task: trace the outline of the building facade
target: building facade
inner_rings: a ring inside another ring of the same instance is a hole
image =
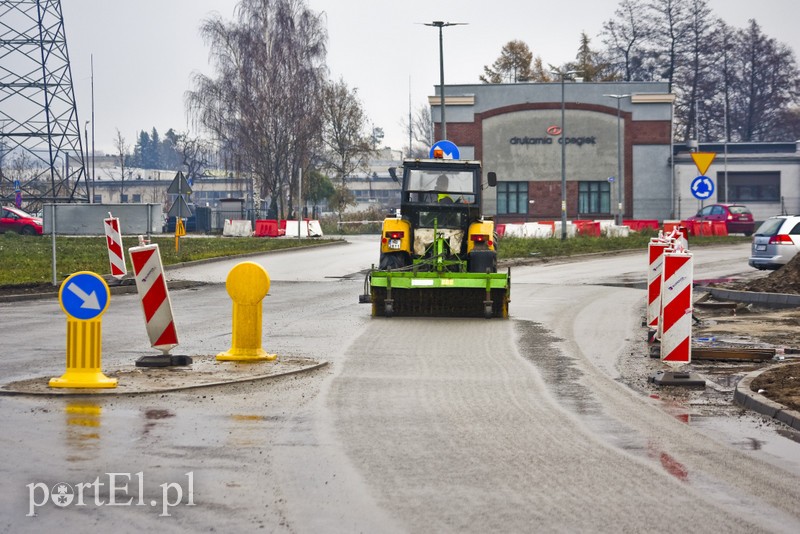
[[[498,186],[484,190],[485,212],[501,222],[514,222],[559,219],[562,213],[562,184],[566,190],[565,207],[568,218],[575,219],[630,218],[666,219],[674,215],[675,185],[671,167],[672,107],[674,96],[667,93],[667,83],[595,83],[566,81],[553,83],[483,84],[445,86],[445,110],[447,137],[460,148],[462,159],[482,159],[485,171],[497,172]],[[441,136],[441,106],[438,94],[429,98],[437,139]]]

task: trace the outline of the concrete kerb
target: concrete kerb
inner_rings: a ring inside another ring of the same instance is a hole
[[[770,368],[765,368],[749,373],[739,381],[734,392],[734,403],[746,409],[751,410],[775,419],[797,430],[800,430],[800,413],[769,399],[762,395],[751,390],[751,385],[754,379]]]
[[[0,396],[22,395],[60,397],[91,396],[89,397],[161,393],[229,385],[271,379],[316,370],[328,365],[328,361],[297,357],[282,357],[272,362],[245,363],[237,362],[218,362],[214,356],[193,357],[192,366],[160,368],[130,366],[116,369],[106,370],[105,374],[109,377],[118,379],[118,387],[105,389],[51,388],[47,385],[50,377],[42,377],[17,381],[0,386]]]
[[[717,288],[709,288],[711,295],[720,300],[725,300],[749,303],[772,308],[787,308],[800,307],[800,294],[772,293],[740,291]]]

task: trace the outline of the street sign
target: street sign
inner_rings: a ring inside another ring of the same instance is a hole
[[[700,174],[701,175],[705,175],[708,169],[715,158],[716,153],[711,152],[692,152],[691,155]]]
[[[168,188],[167,193],[172,194],[179,194],[177,195],[190,194],[192,191],[192,189],[188,182],[180,170],[176,175],[174,179],[170,184]]]
[[[715,190],[715,186],[713,180],[706,176],[701,175],[694,179],[691,184],[691,192],[694,197],[700,200],[705,200],[712,196]]]
[[[170,209],[168,213],[168,217],[179,217],[177,218],[189,217],[191,214],[190,208],[183,195],[177,196]]]
[[[182,218],[177,218],[176,221],[176,226],[175,233],[176,237],[182,237],[186,235],[185,227]]]
[[[110,299],[110,290],[104,279],[95,273],[86,271],[82,271],[73,274],[66,278],[59,289],[59,300],[63,311],[72,318],[82,320],[89,320],[101,316],[108,307]]]
[[[460,153],[458,147],[453,143],[447,140],[441,140],[432,145],[429,154],[429,158],[434,158],[434,149],[441,149],[444,155],[444,159],[460,159]]]

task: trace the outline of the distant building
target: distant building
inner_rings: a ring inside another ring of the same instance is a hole
[[[714,182],[714,193],[708,198],[701,201],[692,196],[691,185],[699,173],[691,155],[691,151],[686,145],[675,145],[674,156],[677,198],[676,218],[685,218],[695,214],[704,204],[723,203],[740,203],[749,207],[757,221],[779,214],[800,214],[800,141],[792,142],[758,143],[700,143],[697,151],[715,153],[713,162],[705,174]]]
[[[388,171],[389,167],[398,167],[402,165],[402,151],[385,148],[380,150],[369,162],[367,171],[355,173],[347,177],[346,182],[348,187],[354,194],[357,204],[348,208],[348,212],[358,212],[373,208],[381,210],[390,210],[400,207],[400,184],[391,179]]]

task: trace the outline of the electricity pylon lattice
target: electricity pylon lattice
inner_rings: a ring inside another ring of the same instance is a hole
[[[45,202],[88,202],[89,192],[65,32],[60,0],[0,0],[0,203],[20,205],[30,211],[38,211]]]

